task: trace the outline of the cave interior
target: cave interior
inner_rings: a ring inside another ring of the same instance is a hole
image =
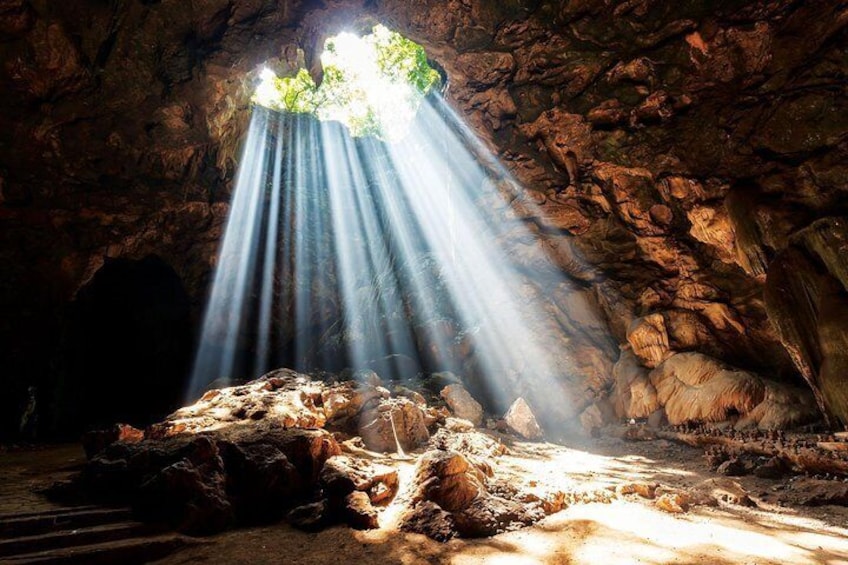
[[[0,558],[15,562],[278,562],[282,553],[303,564],[371,559],[402,563],[591,563],[848,563],[848,11],[837,0],[627,0],[78,0],[0,0],[0,255],[6,272],[0,283]]]

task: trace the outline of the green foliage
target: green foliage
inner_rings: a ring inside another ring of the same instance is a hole
[[[353,38],[340,36],[327,40],[323,56],[324,76],[321,86],[317,87],[307,71],[301,68],[295,76],[273,79],[273,96],[254,97],[254,102],[282,111],[313,114],[322,119],[338,120],[346,124],[354,136],[373,135],[380,137],[397,136],[402,127],[396,123],[398,116],[411,118],[426,93],[440,83],[440,75],[428,64],[425,51],[421,46],[379,25],[374,27],[372,33],[360,39],[355,53],[345,53],[345,46],[350,47]],[[395,94],[399,99],[386,100],[387,92]]]

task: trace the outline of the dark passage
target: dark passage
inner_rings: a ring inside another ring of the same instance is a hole
[[[93,427],[122,422],[140,426],[156,421],[179,405],[190,366],[192,341],[189,298],[177,274],[167,263],[154,255],[137,261],[122,259],[108,261],[79,293],[76,301],[72,304],[64,342],[65,372],[54,399],[56,416],[50,430],[60,436],[69,436]]]

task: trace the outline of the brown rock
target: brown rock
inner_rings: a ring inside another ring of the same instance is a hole
[[[344,500],[343,513],[344,519],[346,523],[355,529],[374,529],[379,527],[378,516],[377,512],[372,505],[367,493],[359,491],[354,491],[347,495]]]
[[[361,459],[343,455],[332,457],[325,463],[320,475],[320,480],[326,494],[332,499],[341,499],[354,491],[362,491],[367,493],[372,503],[377,504],[385,504],[391,501],[398,489],[398,475],[396,469]]]
[[[504,421],[511,430],[524,438],[533,440],[543,437],[543,432],[536,419],[530,407],[524,399],[519,396],[513,403],[507,411],[504,417]]]
[[[87,458],[90,459],[109,445],[118,441],[125,442],[137,442],[142,440],[145,433],[127,424],[116,424],[110,428],[105,430],[94,430],[83,435],[82,440],[83,447]]]
[[[664,317],[661,313],[655,313],[633,320],[627,331],[627,340],[631,347],[633,352],[646,367],[653,368],[659,365],[673,353],[670,349],[669,339]]]
[[[454,538],[457,534],[457,529],[455,521],[451,513],[444,510],[436,503],[429,501],[423,501],[410,508],[401,516],[400,529],[404,531],[424,534],[434,540],[444,542]]]
[[[656,391],[648,376],[649,370],[640,364],[639,360],[630,349],[621,349],[621,354],[613,369],[614,384],[611,396],[614,410],[618,418],[646,418],[659,409],[659,404]]]
[[[655,502],[655,506],[661,510],[670,513],[683,513],[687,511],[689,507],[689,497],[683,493],[667,493],[658,497]]]
[[[843,482],[808,478],[799,478],[791,483],[790,487],[780,497],[783,501],[800,504],[807,506],[838,505],[848,505],[848,484]]]
[[[394,452],[398,450],[398,445],[405,450],[414,449],[427,441],[430,437],[426,425],[424,412],[420,406],[405,398],[396,398],[392,399],[382,399],[376,407],[363,411],[360,417],[359,430],[365,444],[370,449],[383,452]]]
[[[450,409],[456,417],[470,421],[476,426],[481,425],[483,417],[483,411],[482,407],[461,384],[453,384],[445,387],[441,390],[440,395],[445,401]]]

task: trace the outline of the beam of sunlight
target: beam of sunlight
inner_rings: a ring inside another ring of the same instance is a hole
[[[390,142],[372,137],[355,137],[339,122],[319,121],[313,116],[255,107],[243,151],[204,322],[189,394],[194,397],[219,378],[254,378],[272,366],[287,365],[302,371],[372,368],[386,380],[406,381],[426,372],[449,371],[458,374],[492,409],[502,410],[521,395],[543,416],[569,404],[562,383],[574,371],[567,337],[562,340],[556,292],[571,285],[546,254],[545,241],[510,207],[520,187],[440,96],[431,90],[406,129],[405,137]],[[346,35],[336,39],[334,56],[357,54]],[[515,255],[533,248],[533,272]],[[386,108],[389,101],[374,98]]]

